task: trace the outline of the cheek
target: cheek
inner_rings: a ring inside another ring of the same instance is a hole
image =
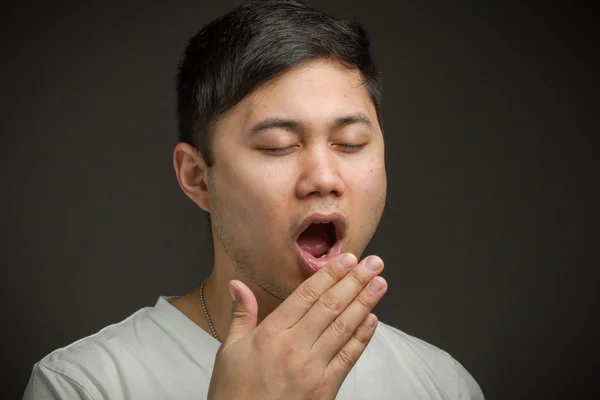
[[[361,225],[365,227],[365,234],[368,236],[372,235],[378,224],[385,206],[387,190],[387,179],[385,169],[383,165],[378,164],[364,170],[366,171],[361,177],[360,181],[357,185],[357,193],[358,198],[354,210],[355,214],[361,221]]]
[[[289,175],[285,174],[281,168],[261,168],[248,168],[239,170],[228,183],[228,191],[234,196],[234,200],[237,205],[247,213],[253,216],[253,219],[260,222],[261,227],[268,228],[266,227],[275,228],[272,224],[286,220],[286,212],[285,207],[288,202],[286,199],[290,189],[290,180]]]
[[[382,161],[372,160],[362,170],[360,174],[354,173],[355,181],[354,183],[357,187],[359,191],[359,195],[364,199],[374,201],[374,197],[378,197],[384,194],[387,189],[387,183],[385,167]]]

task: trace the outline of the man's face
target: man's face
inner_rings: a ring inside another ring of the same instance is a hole
[[[375,109],[358,71],[345,68],[338,63],[319,61],[292,70],[257,90],[226,114],[216,125],[213,143],[214,164],[209,173],[210,210],[215,244],[215,263],[228,265],[273,296],[284,299],[309,275],[298,244],[303,222],[316,212],[327,216],[335,213],[342,218],[337,233],[337,252],[352,252],[359,259],[375,231],[384,209],[386,194],[386,179],[383,136],[377,118]],[[306,238],[302,248],[307,248],[310,238]]]

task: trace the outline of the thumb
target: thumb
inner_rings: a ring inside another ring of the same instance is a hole
[[[232,298],[232,311],[230,324],[228,333],[223,343],[224,348],[233,343],[252,330],[257,326],[257,314],[258,310],[257,301],[253,293],[245,284],[238,280],[233,280],[229,282],[229,288]]]

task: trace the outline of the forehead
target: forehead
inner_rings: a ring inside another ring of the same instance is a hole
[[[304,125],[317,127],[323,125],[330,124],[332,120],[342,115],[355,114],[364,114],[371,120],[372,125],[377,125],[377,118],[376,111],[368,91],[364,83],[362,75],[357,69],[348,68],[337,62],[331,61],[315,61],[295,68],[262,86],[255,91],[231,110],[224,123],[230,125],[226,131],[236,131],[232,125],[244,130],[266,118],[291,118],[299,121]]]

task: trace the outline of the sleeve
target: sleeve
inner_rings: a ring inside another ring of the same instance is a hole
[[[89,393],[81,384],[66,375],[39,364],[36,364],[34,367],[23,396],[23,400],[56,400],[60,399],[87,400],[94,400]]]
[[[454,360],[457,375],[458,391],[458,400],[485,400],[482,390],[478,384],[472,376],[458,361]]]

